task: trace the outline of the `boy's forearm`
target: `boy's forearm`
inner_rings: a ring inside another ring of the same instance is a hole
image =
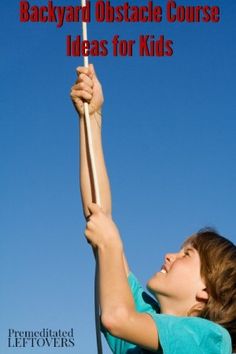
[[[104,211],[109,215],[111,215],[112,209],[110,185],[105,163],[102,145],[101,117],[98,113],[96,113],[90,117],[92,137],[93,141],[93,145],[95,157],[95,163],[96,167],[101,201],[101,205]],[[81,116],[80,121],[80,187],[83,205],[84,214],[86,218],[90,214],[87,207],[90,202],[95,202],[95,194],[92,181],[92,174],[88,151],[88,140],[86,135],[85,122],[85,118]]]
[[[112,202],[110,184],[105,163],[102,145],[101,118],[97,113],[97,116],[92,116],[90,117],[94,151],[95,155],[95,160],[97,171],[99,188],[101,197],[101,205],[104,211],[107,215],[112,216]],[[80,121],[80,187],[83,205],[84,216],[86,217],[90,215],[88,208],[87,209],[88,204],[95,201],[94,195],[94,191],[92,188],[93,184],[91,178],[91,167],[89,163],[88,154],[88,140],[86,136],[85,122],[85,118],[81,116]],[[125,256],[123,253],[123,264],[125,268],[126,276],[128,276],[130,270]]]
[[[131,311],[135,309],[134,305],[134,301],[129,287],[127,279],[127,275],[124,262],[124,255],[123,250],[117,249],[110,249],[108,250],[104,249],[100,250],[99,248],[98,253],[99,258],[100,278],[100,299],[102,316],[109,316],[113,314],[118,309],[123,308],[128,311]]]

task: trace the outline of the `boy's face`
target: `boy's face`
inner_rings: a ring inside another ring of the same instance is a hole
[[[177,253],[167,254],[165,257],[165,262],[160,271],[153,275],[153,277],[148,281],[147,286],[150,291],[156,296],[161,306],[161,313],[170,313],[180,315],[186,315],[192,306],[196,304],[200,301],[205,301],[208,297],[207,293],[205,289],[205,285],[200,275],[200,258],[198,252],[189,243]]]

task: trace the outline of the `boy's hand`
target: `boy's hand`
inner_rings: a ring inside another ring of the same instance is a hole
[[[92,246],[98,248],[102,249],[117,248],[122,249],[122,242],[120,238],[119,232],[115,224],[111,218],[106,214],[103,211],[96,203],[91,203],[87,206],[89,210],[92,215],[90,216],[85,230],[85,234],[87,239]]]
[[[80,116],[80,117],[84,116],[84,102],[87,102],[89,105],[89,111],[90,115],[97,113],[101,116],[101,111],[102,105],[104,101],[102,89],[101,85],[99,81],[96,76],[94,68],[90,63],[89,68],[83,67],[79,67],[76,69],[78,77],[76,81],[75,85],[72,86],[70,94],[75,107]]]

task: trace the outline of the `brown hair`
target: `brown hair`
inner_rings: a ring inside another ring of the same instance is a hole
[[[201,230],[196,234],[187,239],[183,245],[190,244],[199,252],[201,264],[201,276],[205,283],[209,298],[203,309],[199,310],[197,316],[208,319],[223,326],[230,334],[232,341],[233,350],[236,351],[236,246],[229,240],[220,235],[213,229],[206,228]]]

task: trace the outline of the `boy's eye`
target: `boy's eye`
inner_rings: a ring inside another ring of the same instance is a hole
[[[189,256],[190,255],[188,251],[185,251],[184,254],[184,256]]]

